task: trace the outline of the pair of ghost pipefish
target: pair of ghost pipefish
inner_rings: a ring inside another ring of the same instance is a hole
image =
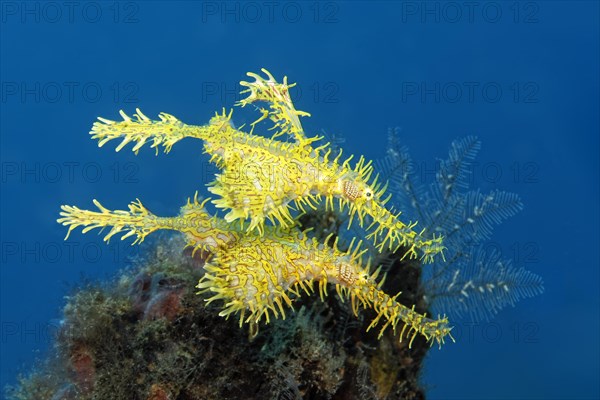
[[[335,198],[341,212],[347,205],[351,223],[355,216],[362,227],[367,216],[371,219],[368,237],[380,251],[395,250],[403,246],[408,249],[405,255],[415,259],[420,251],[422,260],[429,262],[444,249],[441,237],[428,237],[413,230],[417,223],[403,223],[398,216],[385,208],[384,189],[375,179],[369,183],[373,168],[362,156],[353,168],[349,165],[352,157],[341,162],[342,151],[332,158],[329,143],[318,147],[311,146],[322,137],[307,138],[298,117],[310,115],[295,109],[290,97],[287,79],[278,84],[271,74],[263,69],[267,79],[249,72],[255,82],[241,82],[249,96],[238,103],[241,107],[263,101],[270,108],[260,108],[261,116],[247,133],[235,128],[231,122],[232,113],[216,114],[205,126],[186,125],[172,115],[161,113],[158,121],[151,120],[138,110],[132,119],[121,111],[123,122],[99,118],[90,133],[100,146],[113,139],[122,139],[116,151],[133,141],[136,154],[147,141],[157,150],[161,145],[167,153],[177,141],[189,137],[203,139],[204,151],[221,171],[207,189],[219,197],[211,201],[218,208],[229,210],[223,218],[208,215],[203,205],[195,199],[183,207],[179,216],[168,218],[154,216],[138,202],[131,203],[128,211],[110,211],[94,201],[100,212],[83,210],[65,205],[58,222],[73,228],[82,225],[85,232],[96,227],[112,227],[105,239],[124,231],[123,237],[136,236],[135,244],[142,241],[146,235],[158,229],[178,230],[188,237],[189,245],[207,250],[213,255],[198,286],[201,292],[215,293],[207,302],[222,299],[227,303],[219,315],[240,314],[240,325],[247,321],[254,331],[261,320],[269,321],[270,315],[285,317],[284,305],[292,306],[290,295],[300,296],[300,289],[309,292],[316,280],[322,298],[326,293],[327,283],[335,284],[340,296],[351,300],[353,310],[356,314],[360,303],[378,313],[369,330],[383,318],[385,322],[380,334],[390,325],[395,329],[401,320],[404,324],[399,340],[412,331],[411,342],[418,333],[441,345],[451,329],[446,318],[430,319],[399,303],[381,290],[381,282],[376,282],[377,273],[369,274],[369,267],[362,267],[359,246],[344,253],[337,248],[337,241],[332,249],[304,236],[295,225],[290,209],[292,205],[303,211],[325,199],[326,209],[335,209]],[[272,138],[253,135],[257,123],[268,118],[274,122]],[[244,263],[235,256],[242,250],[252,262]],[[275,140],[285,134],[293,138],[292,142]],[[265,175],[259,170],[268,167],[272,173]],[[267,218],[273,225],[264,224]]]

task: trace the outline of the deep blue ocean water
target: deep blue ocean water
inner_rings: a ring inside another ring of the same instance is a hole
[[[353,2],[24,2],[2,1],[1,6],[1,265],[1,387],[12,382],[48,350],[66,296],[84,279],[110,279],[137,251],[124,242],[105,246],[98,236],[76,232],[68,242],[62,242],[66,230],[55,222],[61,203],[90,208],[94,197],[110,208],[121,208],[137,197],[156,214],[172,215],[195,190],[206,195],[205,185],[215,171],[202,154],[201,142],[185,141],[165,156],[143,148],[137,157],[128,150],[116,153],[112,143],[99,150],[87,133],[97,116],[117,119],[119,108],[131,113],[139,106],[150,117],[164,110],[189,123],[203,124],[217,111],[239,100],[237,83],[250,71],[268,68],[278,79],[285,75],[300,85],[294,94],[297,108],[313,115],[303,123],[310,133],[324,133],[335,140],[342,138],[345,151],[375,159],[385,156],[388,127],[401,127],[402,137],[426,180],[454,138],[477,134],[483,145],[473,177],[475,186],[488,190],[498,188],[518,193],[526,204],[524,210],[497,229],[492,241],[516,263],[545,278],[545,293],[503,310],[493,321],[472,325],[462,323],[459,341],[429,353],[423,378],[431,399],[599,399],[599,366],[599,7],[596,1]],[[252,121],[253,113],[233,113],[236,124]]]

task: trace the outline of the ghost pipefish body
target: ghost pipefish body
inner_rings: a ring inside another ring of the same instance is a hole
[[[261,233],[247,230],[247,226],[231,223],[208,213],[204,207],[209,198],[200,203],[196,195],[182,207],[179,215],[172,217],[158,217],[146,209],[139,200],[132,202],[127,210],[109,210],[94,199],[98,211],[83,210],[73,206],[63,205],[58,222],[68,227],[67,238],[73,229],[82,226],[84,233],[96,228],[109,230],[103,239],[107,242],[116,234],[122,235],[121,239],[135,237],[133,244],[142,242],[149,233],[164,229],[182,232],[187,237],[187,245],[193,247],[193,252],[203,250],[211,254],[203,275],[197,286],[200,294],[209,293],[208,304],[219,299],[224,305],[219,315],[227,318],[233,314],[239,314],[239,325],[249,324],[251,335],[256,335],[260,321],[270,322],[271,318],[285,318],[286,308],[293,307],[293,301],[303,293],[310,294],[317,285],[321,301],[328,294],[328,284],[335,285],[336,291],[342,300],[349,299],[354,313],[357,316],[360,306],[373,309],[377,314],[367,331],[381,323],[379,338],[390,325],[394,331],[401,325],[399,340],[409,336],[409,347],[418,334],[441,346],[447,336],[451,337],[447,317],[433,319],[397,302],[398,294],[393,297],[381,290],[385,276],[379,279],[381,267],[370,273],[369,262],[363,266],[361,245],[353,240],[346,252],[339,250],[336,238],[331,248],[313,238],[309,238],[297,228],[285,228],[267,225]]]
[[[144,144],[150,143],[157,153],[160,146],[168,153],[175,143],[187,137],[201,139],[204,143],[204,150],[221,171],[207,189],[218,197],[212,201],[215,206],[228,211],[224,217],[227,222],[250,220],[246,226],[248,231],[265,232],[265,220],[283,227],[293,227],[294,220],[290,211],[293,207],[303,212],[324,200],[327,209],[336,209],[349,215],[350,224],[355,217],[362,228],[369,218],[367,239],[371,240],[379,251],[407,249],[405,256],[412,258],[420,257],[424,262],[432,262],[436,255],[443,257],[444,247],[440,236],[428,236],[424,230],[416,231],[417,222],[402,222],[399,211],[395,213],[384,207],[390,197],[385,197],[386,186],[378,182],[378,178],[371,179],[374,167],[361,156],[352,167],[352,156],[342,160],[342,151],[333,156],[329,142],[317,147],[312,145],[323,137],[307,137],[298,117],[309,116],[306,112],[296,110],[291,99],[289,89],[296,84],[287,84],[287,77],[279,84],[268,71],[262,69],[266,77],[251,73],[247,73],[255,81],[242,83],[248,96],[237,104],[242,107],[266,102],[268,108],[258,107],[261,117],[251,124],[251,132],[245,132],[233,127],[232,112],[217,114],[205,125],[187,125],[172,115],[160,112],[158,120],[151,120],[138,109],[132,118],[120,111],[123,121],[114,121],[102,118],[94,124],[90,133],[100,146],[114,139],[123,139],[115,150],[119,151],[130,142],[134,143],[133,150],[136,154]],[[254,135],[254,128],[260,122],[268,119],[272,121],[274,134],[270,138]],[[281,135],[288,135],[292,141],[277,140]]]

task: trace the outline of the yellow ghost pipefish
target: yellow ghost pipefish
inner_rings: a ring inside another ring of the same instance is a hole
[[[381,185],[376,177],[371,180],[373,166],[362,157],[351,167],[352,156],[342,160],[342,151],[333,156],[329,142],[314,148],[313,144],[323,137],[307,137],[298,117],[309,116],[306,112],[295,110],[288,90],[295,85],[287,83],[287,77],[279,84],[267,70],[262,69],[266,77],[251,73],[252,82],[240,82],[248,96],[236,105],[241,106],[263,102],[268,108],[259,107],[261,117],[252,123],[250,133],[235,129],[231,121],[233,112],[217,114],[204,126],[187,125],[172,115],[160,112],[158,120],[151,120],[138,109],[132,118],[120,111],[123,121],[114,121],[102,118],[94,124],[90,133],[100,146],[115,138],[123,139],[115,150],[120,151],[129,141],[134,143],[133,149],[136,153],[147,142],[154,148],[163,147],[166,154],[181,139],[189,137],[203,140],[205,152],[222,171],[209,186],[208,190],[219,197],[212,201],[216,207],[229,210],[224,217],[227,222],[250,219],[246,227],[247,231],[257,231],[261,236],[265,231],[265,219],[285,228],[293,226],[292,205],[303,212],[308,207],[314,208],[323,198],[327,209],[336,209],[334,199],[338,200],[337,209],[343,212],[347,205],[351,223],[355,216],[363,227],[367,216],[370,220],[367,238],[381,251],[389,250],[396,251],[402,246],[408,249],[405,255],[429,262],[438,254],[443,258],[442,238],[415,230],[417,223],[405,223],[400,218],[400,213],[393,213],[384,206],[390,197],[384,197],[387,185]],[[272,120],[274,133],[270,138],[254,135],[254,128],[259,121]],[[283,135],[288,135],[293,141],[276,140]]]
[[[228,318],[232,314],[239,314],[239,324],[249,323],[251,335],[256,335],[259,321],[270,322],[271,317],[285,318],[285,311],[302,292],[309,294],[314,291],[314,283],[318,282],[318,290],[322,301],[327,294],[328,283],[334,285],[341,300],[350,299],[354,314],[358,315],[358,307],[371,308],[378,314],[367,329],[375,327],[381,319],[383,323],[378,337],[390,326],[396,332],[397,325],[402,322],[399,338],[410,337],[409,348],[417,334],[422,334],[432,345],[435,341],[441,346],[447,336],[451,337],[447,317],[431,319],[399,303],[396,299],[399,294],[392,297],[381,290],[384,278],[378,279],[381,268],[371,273],[368,262],[363,267],[362,256],[366,250],[360,250],[360,242],[355,245],[354,239],[346,252],[338,248],[336,239],[333,247],[326,246],[313,238],[309,238],[295,227],[265,226],[261,232],[251,231],[243,224],[234,224],[209,214],[204,207],[208,199],[200,203],[196,196],[182,207],[179,215],[174,217],[158,217],[149,212],[138,200],[130,204],[128,210],[111,211],[94,200],[99,211],[82,210],[74,206],[63,205],[59,223],[68,227],[67,239],[73,229],[81,225],[84,232],[97,228],[111,228],[103,240],[108,241],[114,234],[122,234],[122,238],[135,237],[134,244],[142,242],[147,235],[157,230],[164,229],[179,231],[186,235],[188,246],[210,252],[211,256],[204,268],[206,272],[197,286],[199,293],[213,294],[206,301],[222,300],[224,305],[220,315]]]

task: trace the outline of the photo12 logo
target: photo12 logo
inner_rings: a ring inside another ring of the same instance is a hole
[[[109,165],[104,165],[97,162],[62,161],[35,162],[13,161],[5,161],[0,163],[0,183],[5,184],[55,184],[64,183],[73,185],[84,183],[89,184],[104,181],[119,184],[135,184],[139,183],[138,173],[140,169],[139,164],[132,162],[115,162]]]
[[[451,104],[458,103],[473,104],[477,103],[492,104],[504,102],[509,102],[523,104],[532,104],[540,102],[540,87],[538,83],[533,81],[518,82],[480,81],[450,81],[446,82],[436,81],[403,81],[401,87],[401,103],[417,102],[424,104]]]
[[[303,102],[308,103],[334,104],[340,102],[340,86],[336,81],[330,80],[321,82],[316,81],[309,85],[305,86],[297,84],[290,88],[289,93],[291,100],[295,103]],[[201,85],[201,101],[205,103],[217,98],[220,102],[228,104],[238,102],[247,97],[247,93],[241,93],[242,87],[236,82],[229,82],[204,81]]]
[[[59,103],[63,104],[86,103],[97,103],[108,96],[114,103],[138,103],[138,99],[139,85],[135,82],[131,81],[119,82],[109,82],[105,83],[93,81],[35,81],[31,82],[23,81],[1,81],[1,103],[7,103],[36,104],[42,103],[51,104]]]
[[[338,3],[333,1],[321,2],[289,1],[285,2],[271,1],[203,1],[202,6],[201,19],[202,23],[212,22],[229,23],[294,23],[305,22],[330,24],[339,22],[338,17],[340,7]]]
[[[49,343],[53,340],[56,334],[61,327],[63,321],[57,320],[52,320],[48,322],[32,321],[23,320],[21,321],[2,321],[0,324],[0,341],[3,346],[6,345],[19,343],[22,344],[32,343],[36,344]]]
[[[95,2],[63,1],[59,2],[53,1],[2,1],[0,5],[1,19],[2,23],[34,23],[38,24],[45,23],[51,24],[58,23],[98,23],[102,22],[131,24],[139,22],[139,3],[130,1],[124,2],[115,1]]]
[[[458,24],[462,23],[471,24],[495,24],[500,23],[523,24],[534,24],[539,22],[540,6],[538,2],[528,2],[510,1],[490,2],[466,1],[462,2],[450,1],[403,1],[401,9],[401,23],[415,23]]]

